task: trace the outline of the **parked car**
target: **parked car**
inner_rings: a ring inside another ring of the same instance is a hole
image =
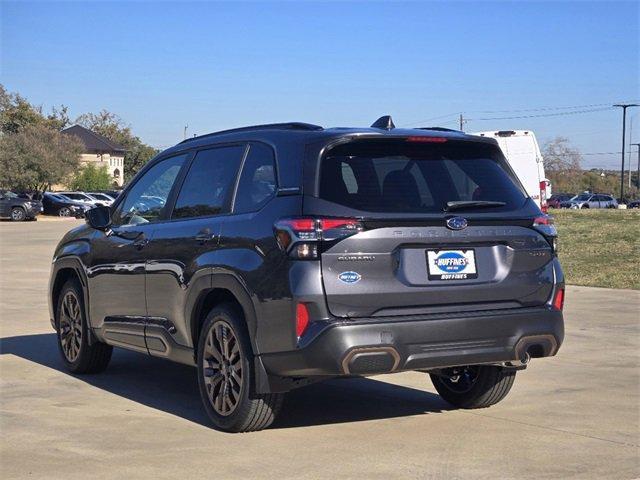
[[[631,201],[627,204],[627,208],[632,209],[636,208],[640,208],[640,199]]]
[[[35,219],[42,211],[42,203],[37,200],[33,200],[26,198],[19,197],[16,193],[6,190],[0,190],[0,218],[9,218],[14,221],[22,221]]]
[[[618,203],[616,199],[610,195],[586,193],[582,193],[573,197],[568,201],[560,203],[561,208],[581,209],[600,208],[618,208]]]
[[[547,200],[551,195],[551,184],[545,175],[543,159],[535,134],[529,130],[504,130],[500,131],[486,131],[473,134],[489,138],[494,138],[497,142],[512,168],[530,196],[544,212],[547,207]]]
[[[92,208],[92,206],[85,203],[75,201],[61,195],[50,192],[45,192],[42,200],[44,212],[47,215],[55,215],[63,217],[73,216],[78,218],[82,218],[88,209]]]
[[[98,192],[86,192],[85,194],[97,202],[98,202],[104,205],[109,206],[112,204],[115,199],[108,195],[104,193]]]
[[[100,192],[106,194],[115,200],[119,195],[122,191],[123,190],[106,190],[108,191]]]
[[[106,202],[93,198],[87,194],[83,192],[56,192],[57,194],[67,198],[68,199],[83,203],[88,205],[95,206],[108,206]]]
[[[369,128],[325,128],[300,122],[240,128],[188,139],[158,155],[137,174],[111,208],[99,207],[87,211],[87,224],[67,233],[55,250],[49,289],[50,316],[64,364],[72,373],[93,373],[106,369],[115,346],[195,366],[203,405],[215,428],[232,432],[259,430],[270,425],[281,408],[284,392],[328,378],[415,371],[427,373],[443,399],[458,408],[484,408],[503,400],[512,386],[517,370],[524,369],[530,359],[555,355],[563,340],[564,277],[556,253],[556,229],[517,180],[495,140],[453,132],[394,128],[390,117],[382,117]]]
[[[559,194],[555,194],[551,196],[547,202],[548,207],[558,209],[556,208],[561,208],[561,204],[564,202],[568,202],[576,195],[572,194],[560,193]]]

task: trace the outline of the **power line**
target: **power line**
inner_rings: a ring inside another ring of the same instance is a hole
[[[464,118],[471,121],[508,120],[517,119],[562,116],[612,110],[611,103],[601,103],[599,104],[591,104],[567,106],[543,107],[524,109],[502,110],[477,110],[462,112],[455,112],[426,119],[400,125],[402,127],[420,124],[454,116],[457,116],[462,113],[486,113],[484,114],[503,113],[536,112],[544,112],[551,111],[557,113],[500,117],[472,118]],[[556,112],[559,110],[570,110],[565,112]]]
[[[565,112],[552,113],[520,116],[498,117],[474,118],[467,119],[470,121],[483,121],[506,120],[519,119],[534,118],[551,117],[572,115],[589,113],[614,110],[612,109],[614,108],[610,106],[605,108],[598,108]]]
[[[457,116],[461,112],[454,112],[449,114],[448,114],[430,118],[422,120],[415,121],[407,124],[400,125],[400,127],[404,127],[418,124],[422,124],[433,121],[452,116]],[[445,122],[448,123],[453,123],[451,122]]]
[[[560,157],[577,156],[575,155],[584,156],[606,155],[619,155],[622,153],[619,151],[617,152],[587,152],[585,153],[581,152],[577,152],[573,154],[553,154],[554,158],[556,156]]]
[[[475,111],[475,113],[508,113],[531,112],[539,111],[562,110],[567,110],[588,108],[608,106],[611,106],[611,103],[604,103],[602,104],[576,105],[572,106],[554,107],[543,107],[527,109],[504,110],[484,111]]]

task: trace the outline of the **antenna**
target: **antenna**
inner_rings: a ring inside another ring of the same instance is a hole
[[[371,128],[376,128],[381,129],[390,130],[395,128],[395,124],[394,124],[390,115],[386,115],[381,117],[377,120],[371,125]]]

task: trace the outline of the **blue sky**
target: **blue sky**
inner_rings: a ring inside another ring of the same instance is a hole
[[[542,141],[561,134],[586,153],[620,151],[621,112],[616,110],[537,118],[495,119],[505,117],[565,113],[560,107],[583,106],[572,110],[600,109],[618,101],[639,101],[639,2],[366,2],[202,3],[137,2],[45,3],[1,1],[0,82],[46,108],[62,103],[69,106],[72,116],[105,108],[120,115],[143,140],[155,146],[168,146],[182,139],[185,124],[190,135],[256,123],[296,120],[331,126],[367,126],[382,114],[392,114],[397,125],[455,127],[459,111],[469,118],[466,131],[501,129],[533,129]],[[586,166],[619,166],[619,155],[585,155]],[[640,142],[640,109],[633,113],[634,142]]]

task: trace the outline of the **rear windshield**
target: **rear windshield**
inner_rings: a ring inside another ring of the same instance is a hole
[[[397,213],[411,212],[418,213],[444,212],[448,202],[457,201],[483,201],[504,202],[505,206],[486,208],[481,211],[505,211],[521,208],[527,198],[504,168],[497,147],[487,144],[463,142],[430,143],[410,142],[402,140],[365,140],[352,142],[335,147],[326,154],[321,164],[320,195],[322,199],[362,211]]]

